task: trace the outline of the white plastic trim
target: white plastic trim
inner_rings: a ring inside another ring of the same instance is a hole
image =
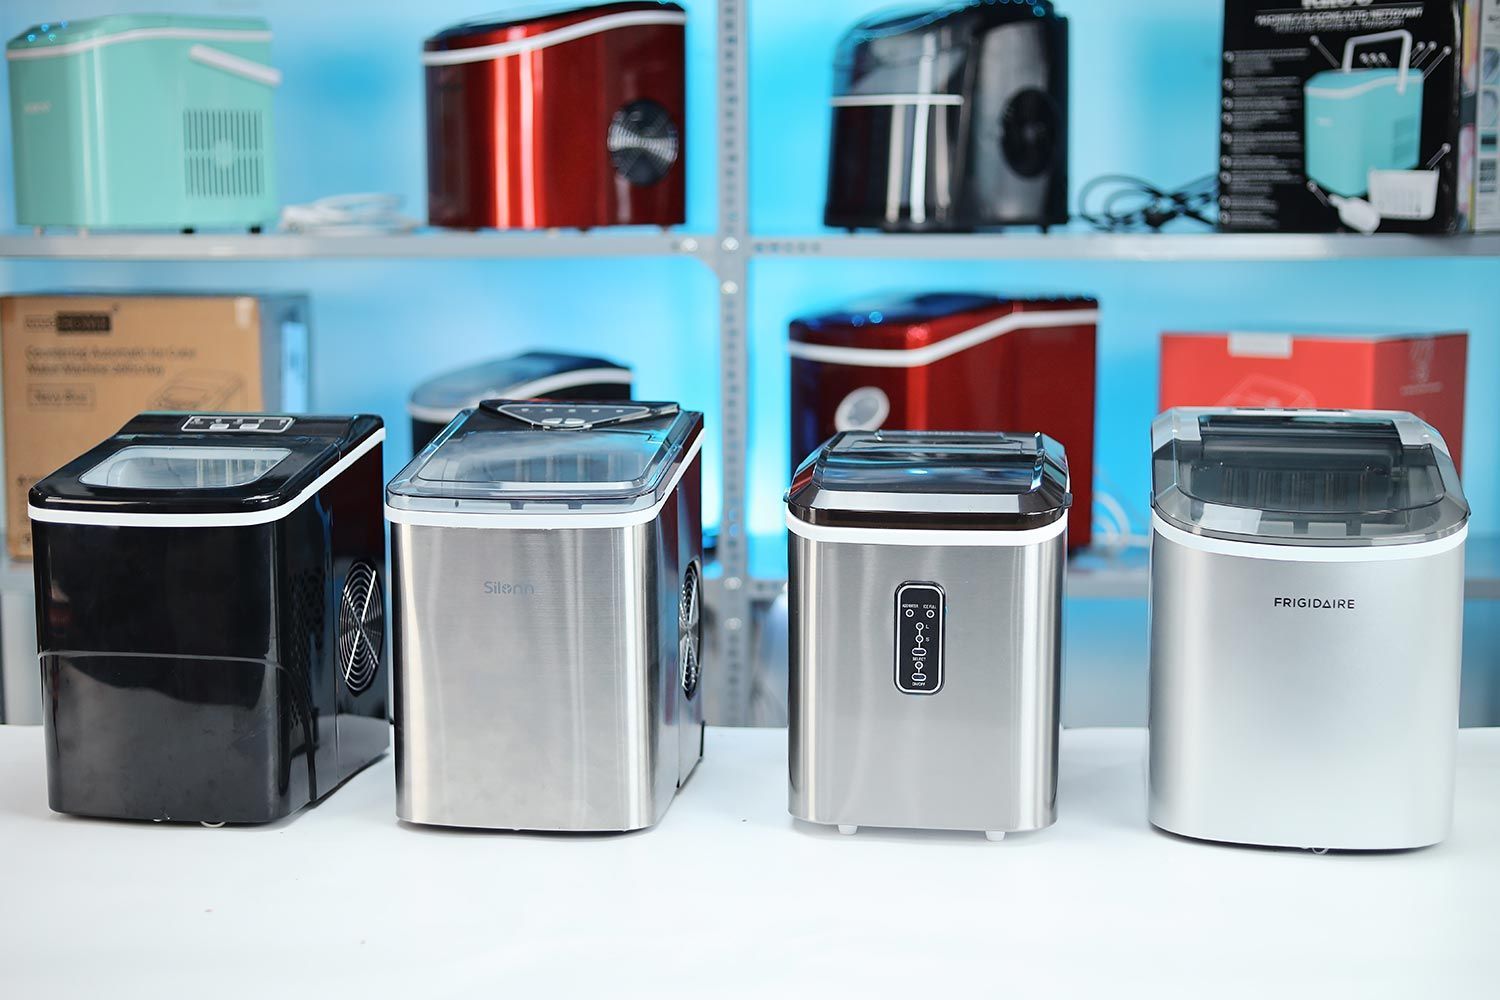
[[[243,512],[195,513],[123,513],[104,510],[50,510],[28,505],[30,520],[51,523],[115,526],[156,527],[216,527],[245,526],[269,523],[286,517],[386,439],[383,426],[363,441],[293,498],[277,506],[260,510]]]
[[[269,87],[279,86],[282,81],[282,73],[273,67],[234,55],[223,50],[200,44],[196,44],[190,47],[188,55],[191,60]]]
[[[427,66],[442,66],[487,61],[537,50],[607,31],[631,27],[657,25],[682,25],[686,23],[686,13],[637,11],[604,16],[566,26],[541,34],[511,41],[468,48],[426,52],[422,52],[422,63]]]
[[[932,547],[1019,547],[1041,543],[1057,538],[1065,533],[1068,519],[1065,514],[1049,525],[1038,528],[1014,530],[932,530],[888,528],[840,527],[813,525],[799,518],[788,509],[785,523],[792,533],[815,542]]]
[[[632,371],[612,368],[593,368],[561,373],[506,387],[499,392],[501,396],[512,398],[531,399],[562,389],[590,383],[619,384],[630,384],[633,379]],[[468,407],[446,408],[429,407],[408,403],[408,413],[413,418],[432,423],[447,423]]]
[[[196,28],[162,28],[133,29],[114,34],[59,45],[6,51],[6,60],[22,60],[60,57],[100,48],[112,44],[151,40],[186,40],[227,42],[231,43],[268,42],[273,38],[270,31]]]
[[[1098,309],[1013,313],[981,325],[937,343],[914,349],[876,349],[789,342],[787,352],[793,358],[824,363],[883,368],[900,368],[921,367],[943,359],[1015,330],[1063,327],[1098,322]]]
[[[485,513],[461,511],[445,512],[396,508],[387,503],[384,508],[386,518],[390,523],[418,526],[491,529],[578,529],[627,527],[651,522],[659,515],[678,484],[701,450],[702,438],[701,433],[683,457],[676,471],[668,482],[661,499],[648,508],[616,513],[586,514],[565,514],[508,510]]]
[[[965,99],[960,95],[925,93],[905,94],[840,95],[830,98],[830,105],[834,107],[895,106],[911,106],[915,105],[934,106],[961,106]]]
[[[1153,538],[1160,537],[1185,547],[1212,554],[1288,562],[1348,563],[1392,561],[1418,558],[1440,554],[1462,546],[1469,532],[1467,523],[1453,534],[1434,540],[1404,544],[1351,546],[1323,546],[1276,544],[1222,539],[1194,534],[1169,523],[1153,510],[1152,519]]]

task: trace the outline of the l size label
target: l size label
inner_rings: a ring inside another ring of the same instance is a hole
[[[945,599],[944,591],[936,583],[903,583],[896,592],[895,609],[895,684],[901,692],[914,695],[936,694],[943,686],[943,650]]]

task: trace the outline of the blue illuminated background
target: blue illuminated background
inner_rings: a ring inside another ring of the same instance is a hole
[[[1099,484],[1122,503],[1140,531],[1147,517],[1147,426],[1156,409],[1158,335],[1165,329],[1470,330],[1466,479],[1477,534],[1500,534],[1496,458],[1500,456],[1500,302],[1495,261],[1433,260],[1237,263],[857,261],[801,259],[755,261],[751,277],[753,447],[749,520],[760,572],[780,573],[781,493],[788,477],[785,327],[790,318],[882,290],[959,289],[1006,293],[1085,293],[1100,299]],[[72,288],[305,289],[314,297],[314,403],[322,409],[378,411],[392,427],[387,471],[393,474],[407,450],[404,397],[415,380],[446,367],[539,344],[611,354],[636,365],[641,393],[717,412],[717,294],[709,271],[687,258],[626,260],[387,261],[217,264],[0,262],[0,285],[9,290]],[[399,191],[411,212],[422,213],[425,185],[420,39],[434,30],[508,4],[479,0],[305,2],[301,0],[8,1],[0,28],[8,36],[40,20],[169,7],[199,12],[264,16],[273,24],[275,61],[286,75],[276,105],[280,191],[285,202],[350,191]],[[1060,5],[1072,25],[1071,137],[1073,190],[1097,174],[1126,171],[1169,186],[1215,169],[1220,5],[1210,0],[1156,0],[1149,4],[1073,0]],[[841,32],[882,0],[750,0],[751,223],[759,235],[821,233],[832,52]],[[1144,606],[1137,601],[1087,601],[1070,608],[1066,714],[1070,722],[1138,722],[1144,718]],[[689,16],[689,232],[711,232],[715,224],[714,4],[686,0]],[[1470,604],[1464,718],[1500,720],[1500,690],[1491,675],[1500,632],[1495,602]],[[717,441],[710,446],[705,514],[717,520]],[[3,218],[10,224],[9,158],[0,157]]]

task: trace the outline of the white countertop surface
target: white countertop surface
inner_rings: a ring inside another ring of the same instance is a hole
[[[1500,729],[1462,733],[1455,834],[1435,849],[1383,855],[1325,855],[1207,845],[1156,833],[1145,822],[1145,732],[1080,729],[1063,734],[1058,823],[1049,830],[993,844],[975,836],[864,830],[852,838],[791,820],[786,812],[785,731],[711,729],[705,760],[657,830],[614,836],[517,835],[424,830],[397,823],[389,756],[319,805],[273,827],[220,829],[71,819],[47,811],[41,730],[0,726],[0,994],[7,997],[378,998],[780,994],[784,995],[1274,997],[1494,997],[1500,987]]]

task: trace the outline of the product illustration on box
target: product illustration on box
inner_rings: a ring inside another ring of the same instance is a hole
[[[661,819],[703,754],[703,579],[701,484],[702,415],[671,403],[604,401],[557,402],[490,400],[460,415],[390,483],[385,494],[393,558],[397,809],[400,819],[430,825],[551,831],[621,831],[650,827]]]
[[[386,751],[388,739],[384,622],[384,536],[379,501],[383,428],[378,417],[146,413],[33,487],[28,501],[34,536],[38,644],[44,688],[49,802],[57,812],[120,819],[264,824],[318,801]]]
[[[685,14],[681,6],[651,0],[629,1],[459,24],[426,39],[422,56],[426,79],[429,218],[432,225],[457,228],[541,229],[631,225],[671,226],[685,222]]]
[[[1067,509],[1071,501],[1066,457],[1058,443],[1041,434],[906,432],[845,432],[834,437],[801,466],[786,497],[789,534],[790,678],[790,811],[794,817],[853,833],[861,826],[983,831],[992,839],[1054,823]]]
[[[1063,443],[1070,461],[1073,502],[1069,517],[1069,543],[1075,548],[1087,547],[1091,539],[1094,448],[1097,302],[1082,298],[1016,299],[965,293],[931,293],[908,296],[882,296],[832,312],[794,320],[790,325],[788,350],[791,358],[791,455],[794,468],[836,432],[859,430],[993,431],[1005,427],[1036,427]]]
[[[1482,228],[1474,135],[1477,100],[1467,80],[1477,74],[1479,24],[1460,15],[1492,0],[1416,0],[1400,3],[1319,4],[1316,13],[1293,9],[1278,0],[1226,0],[1220,123],[1220,225],[1231,231],[1449,232]]]
[[[530,351],[519,355],[486,361],[434,376],[418,385],[411,393],[408,404],[414,454],[422,449],[463,410],[473,408],[486,399],[561,399],[628,400],[632,394],[632,369],[602,358],[556,352]]]
[[[825,224],[843,228],[876,228],[891,231],[958,231],[1012,225],[1058,225],[1068,221],[1068,24],[1046,0],[999,3],[965,0],[928,9],[887,11],[862,20],[843,37],[836,52],[830,159]]]
[[[276,219],[272,96],[282,77],[270,64],[271,33],[265,21],[171,15],[119,15],[35,25],[7,43],[17,222],[34,227],[174,229],[263,227]]]
[[[1387,850],[1431,845],[1445,839],[1451,822],[1463,623],[1464,551],[1469,510],[1443,438],[1430,426],[1401,411],[1183,409],[1164,413],[1153,425],[1153,525],[1150,570],[1150,822],[1171,832],[1203,840],[1310,849]]]

